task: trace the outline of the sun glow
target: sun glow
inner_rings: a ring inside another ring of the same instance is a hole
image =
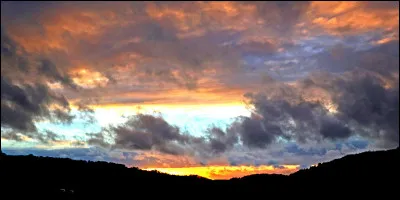
[[[268,174],[290,174],[295,172],[299,170],[300,166],[298,165],[284,165],[277,167],[270,165],[263,165],[259,166],[209,166],[193,167],[171,168],[144,168],[144,170],[151,171],[155,170],[164,173],[183,176],[188,175],[196,175],[214,180],[219,179],[228,179],[238,177],[242,177],[247,175],[267,173]]]

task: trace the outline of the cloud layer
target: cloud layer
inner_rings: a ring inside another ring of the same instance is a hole
[[[214,162],[252,164],[267,163],[310,165],[318,153],[312,150],[307,161],[288,159],[294,163],[273,160],[275,150],[280,148],[286,157],[293,143],[302,150],[335,144],[344,144],[357,138],[368,143],[366,148],[393,148],[399,145],[399,87],[399,20],[399,2],[132,2],[102,3],[80,2],[2,2],[1,49],[1,140],[24,142],[32,140],[50,146],[59,143],[73,143],[82,146],[98,146],[108,151],[141,152],[157,152],[155,163],[168,163],[169,157],[190,159],[197,164]],[[237,104],[243,101],[251,111],[251,116],[231,116],[235,119],[225,127],[210,125],[200,137],[169,122],[163,116],[131,113],[122,123],[101,127],[95,121],[96,108],[144,105],[202,106],[220,104]],[[47,122],[69,126],[71,131],[83,121],[102,130],[74,136],[74,141],[67,136],[48,129],[39,128],[38,123]]]

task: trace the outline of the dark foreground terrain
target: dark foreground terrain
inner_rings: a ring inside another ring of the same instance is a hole
[[[247,199],[259,198],[263,199],[296,197],[301,198],[331,198],[337,196],[347,199],[348,195],[354,195],[359,198],[364,197],[387,199],[395,198],[399,190],[399,148],[393,150],[368,152],[348,156],[299,171],[288,176],[259,174],[223,181],[215,181],[195,176],[175,176],[154,172],[143,171],[137,168],[128,168],[123,165],[104,162],[94,162],[71,160],[71,159],[30,156],[10,156],[2,153],[0,158],[1,168],[1,199],[66,199],[152,199],[156,198],[169,199],[195,199],[234,198],[243,196]]]

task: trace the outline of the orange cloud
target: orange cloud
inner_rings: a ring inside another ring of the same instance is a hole
[[[86,88],[93,88],[98,85],[103,85],[112,78],[120,83],[126,80],[131,84],[136,82],[140,85],[148,84],[149,87],[171,87],[170,82],[181,87],[194,88],[198,85],[203,88],[211,88],[220,87],[229,93],[214,94],[217,92],[196,91],[194,103],[203,98],[210,102],[221,102],[229,96],[231,100],[235,95],[235,101],[240,101],[242,94],[234,87],[227,88],[220,83],[217,75],[240,68],[240,52],[232,48],[225,49],[216,44],[210,43],[205,40],[195,45],[184,41],[177,43],[169,41],[145,41],[148,34],[146,27],[151,27],[155,19],[163,29],[171,30],[171,26],[178,28],[177,32],[171,31],[172,37],[196,33],[203,33],[207,30],[232,30],[237,31],[246,30],[252,27],[261,27],[253,21],[260,21],[255,5],[232,2],[204,2],[169,4],[158,4],[148,3],[144,4],[148,15],[135,13],[129,3],[121,2],[117,4],[86,4],[82,7],[78,4],[62,3],[37,15],[36,25],[27,25],[22,28],[20,24],[11,24],[7,29],[11,37],[29,53],[48,53],[59,70],[69,74],[74,73],[71,77],[76,84]],[[261,38],[252,36],[242,41],[246,43],[251,42],[274,44],[273,39],[265,37]],[[128,25],[134,25],[125,31],[139,30],[136,35],[126,35],[114,30],[120,30]],[[265,44],[245,47],[249,50],[256,51],[264,48]],[[84,66],[88,73],[75,72],[74,66]],[[174,91],[155,96],[174,96]],[[60,88],[60,86],[52,83],[51,88]],[[111,42],[103,42],[106,36]]]
[[[255,16],[256,10],[256,5],[245,5],[235,2],[192,2],[190,3],[184,3],[176,7],[172,6],[164,6],[152,4],[148,4],[146,11],[153,19],[160,21],[165,20],[172,23],[179,30],[178,37],[182,38],[194,36],[200,36],[206,33],[207,30],[229,30],[242,31],[254,25],[253,21],[257,21]]]
[[[102,107],[102,106],[109,107],[121,106],[126,105],[126,106],[135,104],[140,103],[146,105],[181,105],[179,106],[188,105],[212,105],[210,104],[219,105],[224,105],[241,104],[241,101],[243,94],[242,90],[228,89],[223,90],[225,91],[207,91],[206,89],[197,91],[189,91],[182,89],[177,89],[173,90],[168,90],[156,92],[147,92],[143,91],[133,92],[125,92],[118,94],[118,98],[112,95],[103,95],[96,105]],[[122,101],[118,101],[119,98]]]
[[[170,168],[142,168],[149,171],[156,170],[165,173],[176,175],[196,175],[215,180],[218,179],[228,179],[236,177],[241,177],[253,174],[283,174],[287,175],[295,172],[299,170],[300,165],[284,165],[280,167],[276,168],[273,166],[264,165],[260,166],[210,166],[192,167]]]
[[[243,94],[249,90],[242,86],[233,86],[227,87],[220,83],[212,77],[205,76],[198,79],[198,87],[192,90],[188,90],[172,83],[165,82],[160,86],[160,81],[156,82],[153,80],[146,80],[146,75],[142,73],[142,75],[138,74],[129,76],[130,72],[124,72],[122,68],[120,72],[115,72],[118,81],[118,85],[107,85],[107,88],[97,88],[94,90],[86,90],[84,96],[88,96],[95,97],[97,100],[94,106],[99,107],[113,107],[134,105],[138,104],[159,105],[208,105],[212,104],[225,105],[240,104],[243,98]],[[89,88],[100,85],[105,85],[109,80],[94,69],[82,67],[70,70],[70,74],[73,80],[79,85]],[[70,101],[78,101],[80,97],[74,97],[70,96]],[[53,84],[51,88],[57,88],[57,85]]]
[[[113,5],[107,4],[103,4],[102,6],[94,8],[87,8],[67,3],[62,3],[38,15],[37,20],[38,25],[33,25],[25,24],[23,29],[20,24],[12,24],[6,28],[12,38],[20,44],[28,53],[47,52],[55,50],[60,50],[70,54],[73,53],[74,46],[78,45],[79,40],[83,40],[95,42],[105,29],[115,25],[122,26],[132,23],[125,18],[121,18],[118,14],[125,13],[120,9],[126,7],[126,3],[121,2]],[[114,11],[110,11],[110,5],[113,10]]]
[[[392,36],[386,37],[382,39],[380,39],[377,41],[373,42],[373,44],[377,44],[379,45],[384,44],[397,39],[398,38],[394,35]]]
[[[398,6],[391,7],[383,9],[376,8],[371,2],[320,2],[312,2],[307,13],[308,16],[313,24],[320,26],[329,32],[336,35],[340,35],[344,33],[349,34],[356,34],[377,29],[388,29],[394,30],[398,29],[399,21],[399,13]]]
[[[135,163],[136,161],[135,165],[141,168],[157,168],[159,167],[164,168],[168,168],[187,167],[198,166],[198,162],[194,160],[194,158],[187,156],[179,155],[175,155],[165,154],[154,151],[138,151],[140,154],[134,157]]]
[[[108,84],[109,79],[105,77],[100,73],[89,69],[84,67],[80,68],[77,68],[70,71],[70,75],[71,75],[73,81],[78,85],[85,88],[92,88],[100,86],[104,86]]]

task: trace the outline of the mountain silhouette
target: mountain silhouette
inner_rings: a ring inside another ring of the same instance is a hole
[[[1,174],[1,194],[12,199],[28,198],[37,199],[49,198],[54,199],[92,199],[96,198],[119,199],[170,198],[174,199],[207,198],[215,198],[220,197],[227,198],[243,196],[250,198],[260,197],[267,198],[278,196],[282,198],[289,197],[310,197],[310,198],[352,194],[358,197],[376,195],[382,200],[396,194],[398,188],[399,168],[399,148],[390,150],[367,152],[351,155],[304,169],[290,175],[259,174],[225,180],[211,180],[197,176],[176,176],[154,171],[146,171],[133,167],[129,168],[121,164],[74,160],[66,158],[39,157],[31,155],[23,156],[13,156],[2,153],[0,158]]]

